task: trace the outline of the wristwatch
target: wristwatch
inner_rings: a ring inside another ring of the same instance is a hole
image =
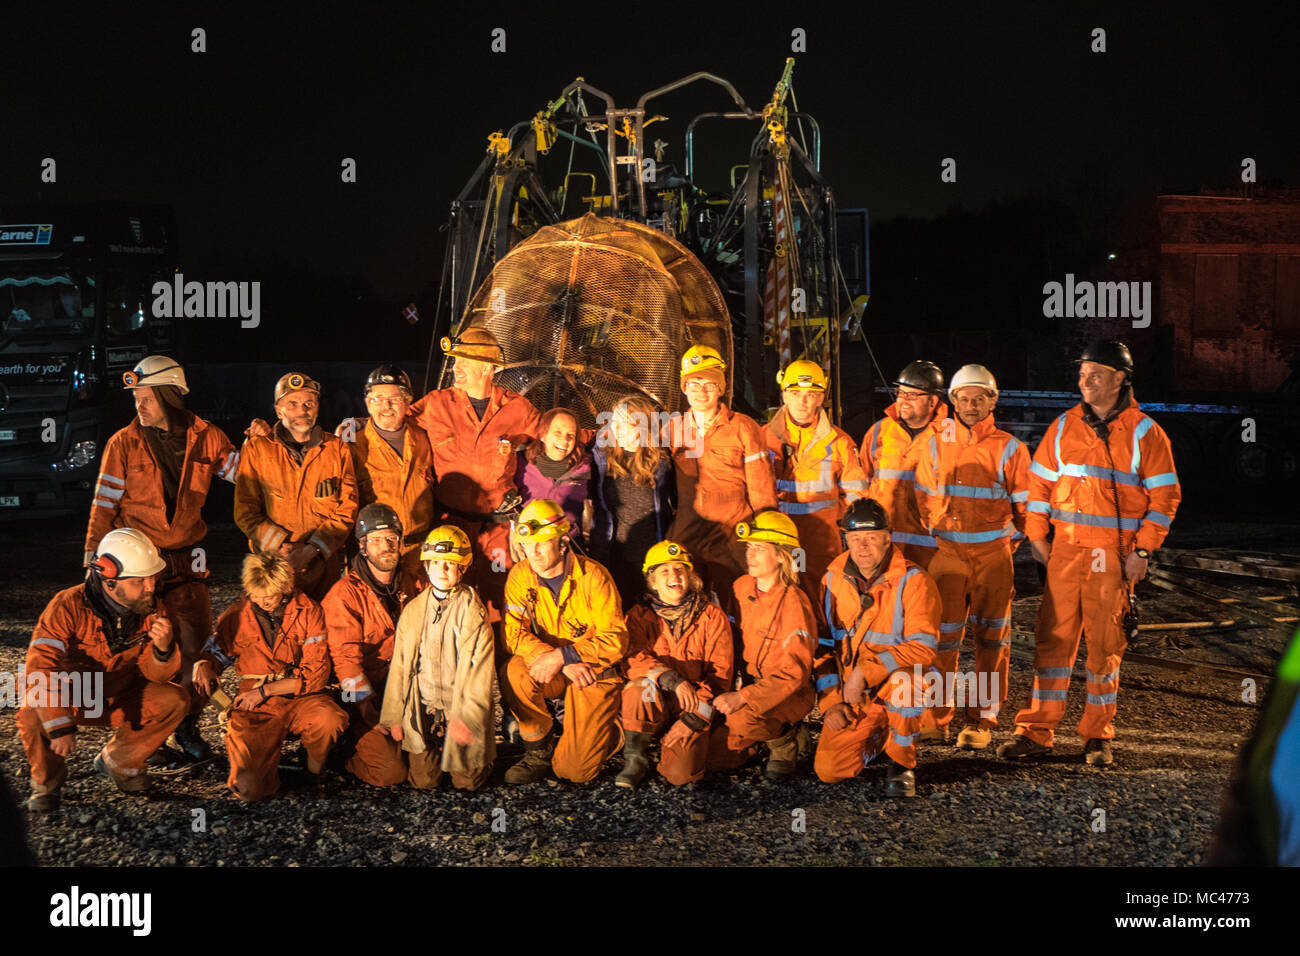
[[[1136,548],[1133,553],[1144,560],[1149,560],[1151,555],[1149,550],[1142,548]]]

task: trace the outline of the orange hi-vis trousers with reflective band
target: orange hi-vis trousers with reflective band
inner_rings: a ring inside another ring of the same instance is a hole
[[[622,724],[625,731],[646,733],[658,736],[681,716],[682,710],[676,694],[662,691],[653,680],[647,677],[626,683],[622,692]],[[679,785],[700,780],[705,774],[710,741],[709,727],[696,732],[683,744],[674,746],[662,745],[658,771],[670,784]],[[711,709],[709,702],[701,702],[704,708]]]
[[[1122,622],[1127,603],[1127,590],[1123,582],[1123,563],[1116,550],[1076,546],[1057,539],[1050,553],[1047,579],[1037,625],[1034,681],[1030,704],[1016,715],[1016,731],[1047,747],[1053,744],[1055,728],[1064,715],[1071,674],[1082,636],[1087,633],[1087,688],[1084,712],[1077,731],[1084,741],[1096,738],[1113,739],[1119,672],[1126,641]]]
[[[945,727],[953,720],[960,649],[967,630],[974,640],[975,690],[989,699],[972,699],[970,681],[962,683],[965,690],[963,705],[964,721],[989,729],[995,728],[1000,710],[1006,698],[1009,678],[1011,608],[1014,595],[1014,571],[1009,537],[987,543],[959,544],[940,539],[938,551],[928,570],[938,588],[943,609],[935,665],[944,676],[944,705],[929,708],[923,722],[927,726]]]
[[[924,695],[924,672],[933,673],[933,668],[923,669],[919,666],[893,671],[874,697],[864,701],[862,706],[853,709],[853,720],[845,727],[836,731],[823,727],[814,758],[814,772],[823,782],[836,782],[859,775],[866,766],[883,752],[891,759],[906,768],[915,768],[917,764],[915,743],[921,727]]]

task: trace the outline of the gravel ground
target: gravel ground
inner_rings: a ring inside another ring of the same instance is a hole
[[[779,785],[766,782],[757,764],[720,778],[708,789],[685,791],[655,780],[636,792],[615,789],[616,758],[596,782],[583,788],[554,781],[507,789],[499,780],[510,759],[499,760],[492,785],[478,794],[376,789],[332,771],[314,788],[293,782],[290,772],[279,798],[248,807],[226,795],[224,758],[157,781],[147,796],[120,794],[90,766],[108,731],[85,727],[72,759],[61,811],[30,823],[29,842],[40,863],[60,865],[537,865],[629,864],[974,865],[1188,865],[1203,861],[1235,755],[1256,721],[1257,704],[1243,702],[1240,677],[1187,673],[1126,663],[1121,691],[1115,766],[1105,772],[1085,767],[1073,728],[1082,713],[1082,657],[1055,754],[1046,762],[1022,767],[938,744],[922,747],[916,800],[885,801],[883,767],[869,768],[860,779],[832,786],[818,782],[806,757],[795,780]],[[0,671],[18,670],[36,617],[54,590],[75,583],[84,524],[71,520],[40,525],[40,546],[31,548],[32,525],[0,526],[5,565],[4,608],[0,621]],[[1266,672],[1282,650],[1283,634],[1253,629],[1191,638],[1185,656]],[[232,525],[213,527],[208,542],[216,612],[232,601],[242,539]],[[0,770],[20,797],[28,792],[26,763],[10,709],[0,709]],[[1039,589],[1033,566],[1020,555],[1014,627],[1032,633]],[[1144,620],[1191,620],[1207,616],[1213,607],[1152,593],[1144,602]],[[1032,638],[1016,636],[1008,710],[1024,704],[1031,679]],[[1296,528],[1268,528],[1267,536],[1234,525],[1235,543],[1214,530],[1215,545],[1285,549]],[[1136,649],[1166,657],[1179,653],[1153,639]],[[1186,547],[1206,530],[1189,521],[1185,535],[1170,544]],[[207,739],[219,740],[214,720],[204,717]]]

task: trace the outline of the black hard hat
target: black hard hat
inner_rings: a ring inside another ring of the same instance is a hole
[[[372,502],[361,509],[357,519],[355,533],[359,542],[368,534],[375,531],[392,529],[402,536],[403,527],[400,519],[394,510],[389,506],[380,502]]]
[[[838,522],[838,526],[842,532],[865,531],[889,531],[890,527],[888,516],[884,508],[874,499],[864,497],[858,499],[852,503]]]
[[[1117,340],[1100,340],[1088,346],[1076,363],[1091,362],[1103,365],[1113,369],[1123,371],[1132,376],[1134,370],[1132,357],[1129,349],[1124,343]]]
[[[921,360],[910,362],[900,373],[898,377],[892,384],[905,386],[939,396],[944,395],[945,383],[944,376],[940,368],[933,363]]]
[[[384,364],[375,369],[368,375],[365,385],[365,391],[366,395],[373,387],[381,385],[395,385],[405,389],[408,393],[414,394],[409,376],[399,367],[393,364]]]

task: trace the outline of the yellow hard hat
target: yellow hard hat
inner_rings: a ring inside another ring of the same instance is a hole
[[[797,528],[790,517],[778,511],[772,510],[765,510],[756,513],[750,522],[742,522],[736,526],[737,539],[745,542],[756,541],[767,542],[791,548],[799,547],[799,542]]]
[[[827,379],[824,371],[820,365],[808,360],[798,360],[790,363],[777,377],[778,384],[783,389],[797,389],[825,391],[827,386]]]
[[[423,543],[420,554],[420,561],[445,560],[465,566],[472,563],[471,546],[468,536],[460,528],[450,525],[445,525],[434,529],[427,535]]]
[[[517,533],[520,537],[532,540],[550,540],[567,534],[571,528],[571,524],[562,508],[550,499],[536,499],[531,501],[522,509],[517,524]]]
[[[674,563],[684,564],[688,568],[694,569],[690,555],[684,547],[670,540],[664,540],[654,545],[647,551],[643,565],[643,573],[648,573],[655,568],[663,564]]]
[[[717,350],[711,347],[697,345],[688,349],[682,358],[680,378],[684,381],[689,375],[713,369],[725,372],[726,364],[721,355]]]

